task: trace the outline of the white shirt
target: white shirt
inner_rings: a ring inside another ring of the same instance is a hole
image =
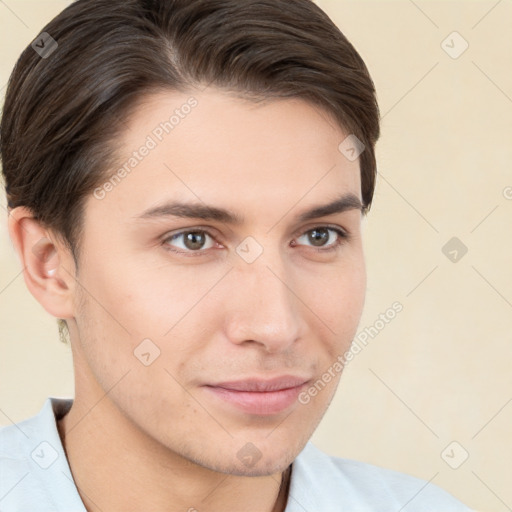
[[[327,455],[309,442],[293,462],[288,500],[285,512],[473,512],[448,493],[435,485],[411,476],[365,463]],[[49,397],[38,414],[19,423],[0,428],[0,512],[87,512],[74,482],[57,428],[56,420],[66,414],[72,405],[73,399]]]

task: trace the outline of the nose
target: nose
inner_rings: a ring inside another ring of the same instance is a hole
[[[225,328],[228,339],[235,344],[258,344],[270,353],[276,353],[283,352],[290,348],[303,333],[303,319],[300,314],[299,308],[301,302],[294,292],[293,280],[279,258],[266,258],[262,257],[252,263],[238,262],[230,275],[230,279],[226,289],[229,296],[225,302],[226,323]]]

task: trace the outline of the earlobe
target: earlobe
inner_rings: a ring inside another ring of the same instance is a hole
[[[74,317],[73,312],[74,275],[75,271],[73,261],[67,250],[53,239],[47,229],[42,226],[38,220],[34,218],[30,210],[24,207],[18,207],[9,211],[9,233],[22,266],[25,283],[31,293],[47,312],[58,318],[69,319]]]

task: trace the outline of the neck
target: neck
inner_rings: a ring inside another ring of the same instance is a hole
[[[148,436],[129,421],[107,397],[101,397],[85,405],[77,398],[67,415],[58,421],[58,428],[74,479],[83,502],[88,512],[137,512],[146,508],[155,512],[194,511],[207,510],[213,512],[239,509],[242,503],[246,512],[284,512],[288,493],[290,471],[262,477],[252,477],[223,474],[201,466],[175,453]]]

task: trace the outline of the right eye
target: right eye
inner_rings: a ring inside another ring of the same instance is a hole
[[[190,255],[194,255],[194,256],[202,254],[206,250],[215,246],[214,242],[208,246],[204,247],[209,237],[213,239],[213,235],[206,231],[201,229],[191,229],[189,230],[184,230],[170,235],[163,239],[162,243],[166,249],[177,254]],[[173,242],[176,240],[182,240],[177,244],[172,244],[169,242]],[[177,246],[179,250],[174,249]]]

